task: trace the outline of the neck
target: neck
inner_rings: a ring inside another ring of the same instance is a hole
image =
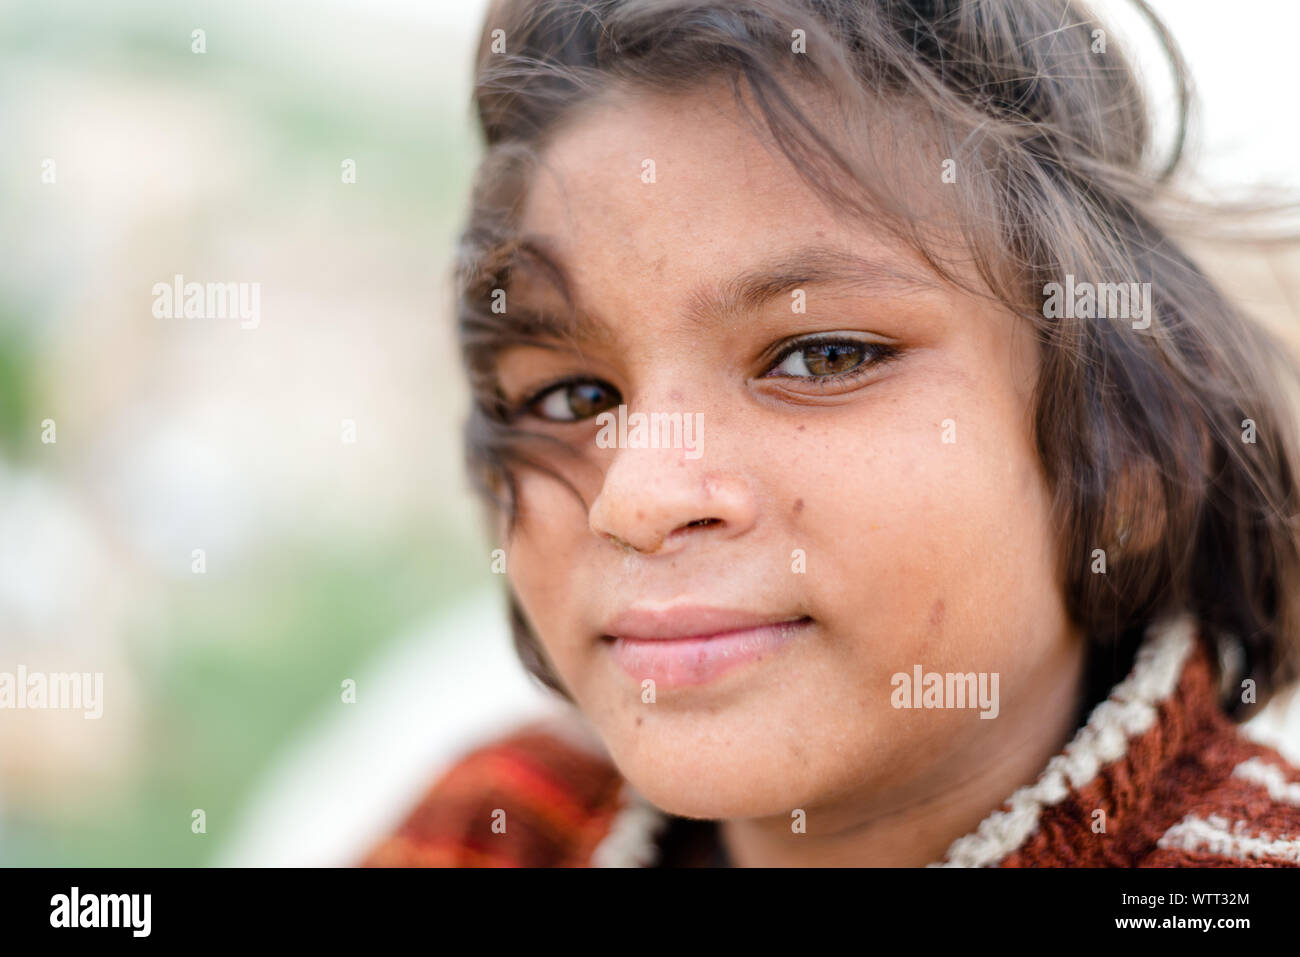
[[[874,866],[879,867],[922,866],[942,859],[953,841],[973,830],[1016,789],[1035,780],[1051,758],[1063,748],[1077,730],[1077,706],[1083,692],[1085,642],[1072,639],[1062,654],[1045,668],[1048,679],[1028,681],[1013,713],[1003,712],[994,736],[976,739],[976,745],[959,748],[924,777],[900,787],[886,781],[887,792],[875,783],[830,803],[807,809],[807,833],[792,833],[789,815],[721,822],[720,835],[734,864],[742,867]],[[1044,721],[1042,715],[1054,715],[1054,720]]]

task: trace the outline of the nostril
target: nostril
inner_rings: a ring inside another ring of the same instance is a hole
[[[706,518],[693,521],[689,523],[684,527],[688,528],[693,527],[705,527],[720,523],[721,523],[721,519],[711,518]]]
[[[605,533],[605,536],[614,544],[622,549],[630,551],[640,551],[637,547],[617,536],[611,533]]]

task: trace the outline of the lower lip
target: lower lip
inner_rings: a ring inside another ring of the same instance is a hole
[[[709,636],[674,639],[647,639],[607,638],[615,661],[631,676],[639,681],[653,680],[657,689],[705,684],[740,666],[756,661],[786,645],[813,623],[808,618],[803,619]]]

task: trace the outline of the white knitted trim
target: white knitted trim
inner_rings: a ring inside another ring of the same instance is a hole
[[[1257,757],[1253,757],[1234,767],[1232,775],[1258,785],[1264,786],[1270,797],[1277,802],[1300,806],[1300,783],[1288,782],[1284,773],[1281,769]]]
[[[656,862],[659,851],[656,841],[658,834],[668,823],[667,816],[648,802],[626,783],[623,788],[623,806],[616,812],[609,831],[594,850],[591,860],[592,867],[650,867]]]
[[[1283,837],[1275,838],[1267,832],[1252,833],[1245,821],[1236,821],[1229,831],[1229,822],[1221,816],[1213,815],[1203,819],[1189,813],[1182,821],[1169,829],[1156,845],[1161,849],[1203,852],[1240,859],[1271,859],[1300,863],[1300,839]]]
[[[1153,624],[1137,654],[1132,672],[1098,705],[1061,754],[1054,756],[1034,783],[1018,789],[1008,800],[1009,810],[996,810],[983,820],[974,831],[952,842],[944,859],[929,866],[960,867],[992,866],[1018,848],[1037,828],[1042,809],[1062,801],[1070,791],[1087,785],[1098,773],[1102,766],[1124,756],[1130,738],[1148,731],[1157,718],[1157,705],[1173,693],[1194,643],[1195,620],[1187,613]]]

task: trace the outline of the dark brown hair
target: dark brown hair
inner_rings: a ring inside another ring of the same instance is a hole
[[[1246,319],[1171,237],[1178,212],[1188,208],[1170,185],[1182,158],[1188,106],[1186,71],[1171,37],[1145,3],[1135,0],[1169,57],[1180,101],[1176,141],[1164,160],[1154,156],[1143,91],[1106,28],[1075,0],[496,0],[485,20],[477,63],[474,106],[486,146],[458,259],[458,322],[474,399],[466,434],[469,465],[478,487],[514,524],[519,518],[514,468],[548,468],[507,414],[494,378],[494,356],[508,343],[547,338],[547,330],[491,310],[492,291],[508,286],[511,264],[525,254],[513,232],[537,157],[567,118],[605,92],[619,87],[673,93],[721,78],[809,184],[837,206],[870,214],[952,282],[958,257],[974,264],[986,289],[1038,330],[1042,365],[1033,405],[1037,447],[1054,495],[1068,612],[1092,641],[1093,688],[1106,688],[1126,671],[1145,627],[1163,612],[1186,608],[1220,650],[1226,708],[1242,715],[1237,681],[1248,675],[1266,693],[1295,675],[1300,646],[1300,501],[1293,396],[1300,378],[1293,358],[1258,325]],[[959,175],[948,212],[963,239],[960,257],[937,243],[932,221],[901,198],[889,159],[845,136],[867,114],[898,124],[899,109]],[[1083,281],[1151,284],[1153,313],[1147,330],[1110,319],[1046,319],[1044,287],[1069,275]],[[527,668],[547,685],[565,694],[512,595],[515,643]],[[836,121],[814,118],[797,94],[820,92]],[[1091,571],[1098,547],[1108,556],[1107,574]]]

